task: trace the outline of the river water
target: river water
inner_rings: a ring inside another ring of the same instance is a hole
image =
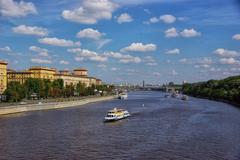
[[[160,92],[131,92],[127,100],[114,100],[89,104],[84,106],[64,109],[23,113],[3,116],[0,117],[0,160],[8,159],[39,160],[47,159],[70,160],[90,160],[101,159],[108,160],[112,159],[121,160],[149,160],[153,159],[160,160],[240,160],[240,110],[228,104],[195,98],[191,98],[187,101],[171,98],[164,98],[164,93]],[[129,110],[132,115],[130,118],[112,123],[103,123],[103,118],[108,110],[116,106],[120,106]]]

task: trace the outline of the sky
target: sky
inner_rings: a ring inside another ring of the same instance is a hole
[[[154,84],[161,84],[170,82],[181,83],[184,81],[193,82],[203,81],[211,79],[219,79],[240,74],[240,1],[236,0],[210,0],[206,1],[192,0],[40,0],[0,0],[0,59],[8,62],[8,68],[18,70],[23,70],[32,66],[44,66],[56,68],[60,70],[66,69],[71,70],[80,67],[89,69],[89,75],[101,78],[104,82],[118,84],[126,83],[135,84],[141,84],[144,79],[145,83]]]

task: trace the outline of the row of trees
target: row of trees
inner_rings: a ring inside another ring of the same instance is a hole
[[[235,77],[231,77],[221,80],[210,80],[206,82],[195,83],[191,84],[184,84],[183,87],[183,93],[198,97],[203,97],[216,100],[224,100],[235,103],[240,104],[240,76],[233,76]]]
[[[109,93],[113,90],[113,86],[101,85],[96,85],[98,86],[92,85],[87,87],[84,83],[79,82],[76,86],[72,85],[68,85],[64,87],[64,83],[62,79],[59,79],[52,81],[45,79],[35,79],[31,78],[27,80],[26,80],[24,84],[20,84],[19,82],[9,82],[7,88],[4,93],[6,96],[6,101],[11,102],[15,102],[20,101],[23,99],[37,99],[58,98],[63,97],[82,96],[86,96],[98,94]]]

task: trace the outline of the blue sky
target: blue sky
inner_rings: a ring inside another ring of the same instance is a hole
[[[85,67],[89,69],[89,74],[98,77],[109,83],[126,83],[139,84],[144,80],[148,83],[160,84],[172,81],[180,83],[184,80],[191,82],[201,81],[211,79],[218,79],[234,75],[239,75],[240,71],[240,2],[237,0],[211,0],[207,1],[191,0],[98,0],[25,0],[21,1],[13,0],[0,0],[0,59],[8,61],[9,63],[8,67],[13,69],[22,70],[32,66],[44,66],[53,67],[59,69],[67,69],[71,70],[77,67]]]

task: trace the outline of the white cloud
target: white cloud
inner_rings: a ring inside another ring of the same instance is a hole
[[[240,40],[240,34],[235,34],[232,38],[235,40]]]
[[[126,58],[120,59],[120,61],[118,62],[123,63],[140,63],[142,61],[140,57],[128,57],[130,58]]]
[[[34,26],[18,25],[20,26],[14,27],[12,28],[13,32],[20,34],[28,35],[43,36],[47,36],[48,34],[48,30],[45,28]]]
[[[0,16],[15,17],[23,17],[29,14],[37,14],[37,10],[32,2],[24,2],[23,0],[19,1],[9,0],[0,0]]]
[[[109,0],[83,0],[81,5],[80,7],[73,10],[64,10],[62,13],[62,17],[67,20],[74,22],[85,24],[96,24],[99,20],[104,19],[108,20],[112,18],[112,13],[117,9],[118,5],[115,3]]]
[[[180,49],[176,48],[175,49],[169,50],[166,51],[166,54],[175,55],[176,54],[180,54]]]
[[[184,29],[181,33],[180,31],[181,36],[188,38],[193,37],[201,36],[201,33],[196,31],[195,29]]]
[[[151,52],[156,50],[157,48],[157,46],[156,45],[151,43],[151,44],[136,43],[132,43],[131,45],[120,50],[123,52]]]
[[[106,68],[108,66],[104,64],[100,64],[98,65],[97,66],[97,67],[102,68]]]
[[[192,64],[192,61],[188,60],[190,59],[182,58],[184,59],[180,59],[179,62],[183,64]]]
[[[161,73],[157,72],[153,72],[153,74],[156,78],[157,77],[161,76]]]
[[[97,40],[101,39],[101,37],[105,34],[103,33],[102,33],[97,30],[95,30],[91,28],[88,28],[84,29],[78,32],[77,35],[78,38],[87,38],[95,40]]]
[[[132,22],[133,20],[133,19],[129,14],[125,13],[121,14],[121,15],[117,17],[117,21],[119,24]]]
[[[11,52],[12,51],[10,47],[9,46],[5,46],[5,47],[0,48],[0,51],[5,52]]]
[[[143,62],[155,62],[155,59],[151,56],[146,56],[143,58]]]
[[[159,17],[159,20],[163,21],[165,23],[169,24],[174,23],[177,19],[175,16],[168,14],[164,15],[163,15]]]
[[[167,29],[165,32],[165,37],[167,38],[178,37],[179,35],[177,29],[173,27],[174,28]]]
[[[29,50],[35,52],[39,54],[39,56],[45,56],[46,57],[50,55],[48,55],[48,51],[49,50],[45,49],[35,46],[31,46],[30,45]]]
[[[118,52],[105,52],[104,55],[105,56],[112,58],[119,59],[119,62],[122,63],[140,63],[142,61],[140,57],[136,57],[129,55],[122,54]]]
[[[219,56],[224,57],[233,57],[240,56],[240,52],[238,52],[233,50],[229,50],[221,48],[220,48],[216,50],[215,49],[214,53]]]
[[[196,63],[198,64],[205,65],[209,65],[213,63],[213,60],[209,57],[205,57],[203,58],[199,58]]]
[[[38,40],[40,43],[54,46],[67,47],[71,47],[80,46],[80,42],[74,42],[70,40],[60,39],[59,39],[55,37],[51,38],[42,38]]]
[[[41,59],[36,58],[32,58],[31,61],[32,63],[43,64],[50,64],[53,62],[51,60]]]
[[[60,63],[58,64],[68,65],[70,63],[68,61],[62,60],[58,62]]]
[[[113,67],[112,66],[111,71],[118,71],[119,69],[120,68]]]
[[[157,66],[159,64],[155,62],[148,62],[150,63],[146,63],[146,65],[151,66]]]
[[[81,62],[84,61],[84,57],[75,57],[75,59],[74,57],[75,61]]]
[[[101,49],[102,47],[106,45],[112,41],[111,39],[101,39],[96,42],[97,44],[97,49]]]
[[[231,58],[221,58],[220,61],[221,64],[229,64],[227,65],[239,64],[239,61],[235,60],[237,59]]]
[[[159,21],[160,20],[156,17],[153,17],[149,19],[149,23],[158,23]]]
[[[103,56],[97,55],[98,56],[89,57],[90,62],[91,61],[100,62],[105,62],[109,59],[108,58]]]
[[[195,68],[210,68],[210,65],[206,64],[202,64],[198,65],[194,65]]]
[[[178,73],[174,70],[172,70],[170,74],[174,76],[178,75]]]
[[[106,56],[100,55],[93,51],[86,49],[77,48],[73,49],[69,49],[67,50],[68,52],[77,54],[75,58],[76,61],[80,61],[87,60],[97,62],[105,62],[109,59]]]

